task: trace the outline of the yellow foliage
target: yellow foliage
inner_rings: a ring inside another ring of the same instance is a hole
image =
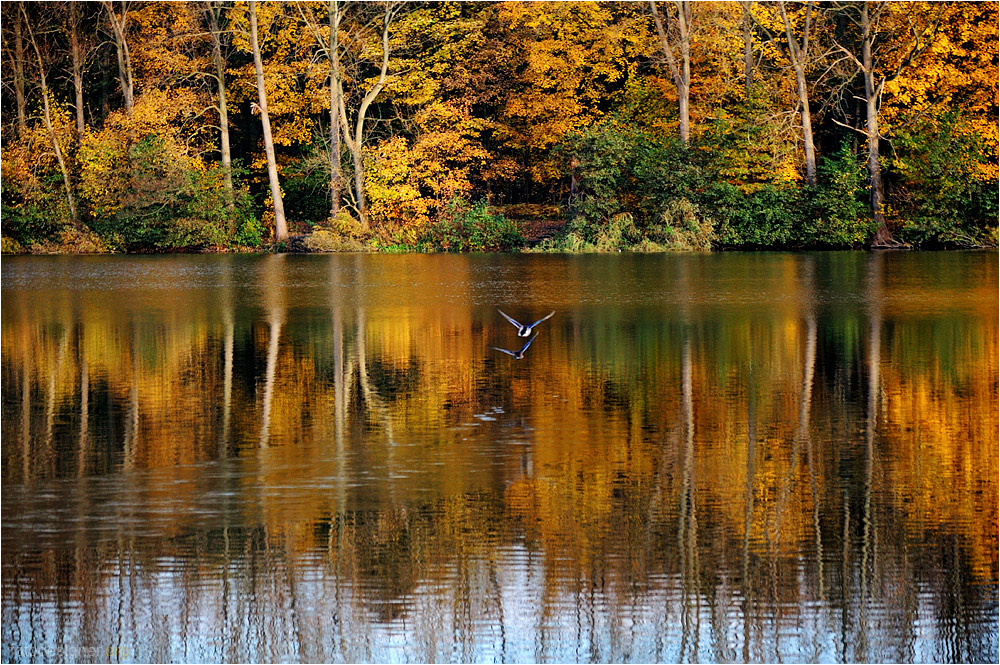
[[[617,7],[591,2],[568,3],[550,2],[539,3],[511,2],[503,5],[499,18],[510,28],[524,59],[524,71],[519,76],[520,87],[505,100],[503,109],[509,125],[511,146],[531,151],[533,158],[528,168],[536,182],[546,182],[558,178],[562,172],[562,166],[548,157],[548,151],[569,132],[591,124],[605,115],[605,109],[619,105],[622,100],[618,91],[637,71],[637,56],[648,50],[649,44],[645,22],[625,19],[623,15],[633,10],[628,7]]]
[[[929,25],[941,11],[941,27],[935,32],[929,45],[913,63],[903,69],[900,76],[886,84],[880,113],[888,130],[918,118],[939,115],[950,109],[960,109],[963,118],[962,129],[985,143],[995,157],[998,152],[998,96],[997,81],[1000,77],[997,34],[998,8],[996,3],[919,3],[889,4],[884,21],[889,23],[888,33],[897,39],[892,59],[886,64],[887,68],[895,66],[907,50],[908,26],[914,22],[919,25]],[[983,181],[996,181],[999,176],[996,157],[975,175]]]
[[[187,89],[168,91],[153,89],[137,98],[131,116],[123,110],[112,112],[100,130],[88,129],[81,141],[79,156],[81,168],[80,191],[96,218],[112,218],[128,201],[133,184],[134,170],[130,167],[131,153],[139,142],[155,136],[161,143],[161,160],[183,170],[205,170],[200,157],[190,154],[181,131],[183,122],[197,102],[197,93]]]

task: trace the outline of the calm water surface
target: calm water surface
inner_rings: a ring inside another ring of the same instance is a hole
[[[715,254],[706,256],[336,256],[4,257],[2,267],[2,654],[3,661],[971,661],[998,662],[998,256],[988,253]],[[489,348],[519,349],[522,342],[495,307],[529,322],[555,310],[521,361]]]

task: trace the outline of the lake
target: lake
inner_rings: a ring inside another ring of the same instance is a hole
[[[665,662],[998,662],[998,254],[994,252],[719,253],[703,255],[352,255],[4,257],[2,264],[2,654],[3,661]],[[552,312],[520,360],[491,347],[519,352],[525,341],[496,309],[528,323]]]

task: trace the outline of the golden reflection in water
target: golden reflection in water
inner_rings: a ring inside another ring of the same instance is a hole
[[[626,259],[618,263],[538,257],[170,257],[148,264],[149,271],[96,288],[67,286],[54,277],[17,289],[11,277],[38,264],[5,262],[2,330],[3,430],[3,659],[88,659],[89,649],[129,649],[137,660],[745,660],[996,660],[998,361],[996,263],[993,255],[832,254]],[[522,362],[489,350],[515,333],[493,308],[557,309]],[[958,277],[933,261],[958,262]]]

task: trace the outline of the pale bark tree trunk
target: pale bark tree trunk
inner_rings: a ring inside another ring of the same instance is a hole
[[[277,242],[285,242],[288,238],[288,233],[278,175],[271,128],[268,111],[262,60],[259,47],[257,28],[256,5],[255,0],[250,0],[249,6],[250,37],[256,74],[260,113],[262,123],[270,186],[272,196],[275,218],[275,238]]]
[[[43,118],[62,176],[72,223],[76,225],[78,221],[76,204],[67,164],[56,133],[52,123],[48,89],[44,63],[26,12],[22,4],[21,10],[28,32],[31,44],[36,55],[43,103]]]
[[[329,47],[330,79],[330,127],[331,137],[330,160],[331,178],[330,182],[331,200],[331,220],[338,216],[340,209],[341,183],[342,177],[340,160],[341,154],[341,133],[338,115],[341,104],[340,97],[341,93],[339,51],[339,26],[341,18],[338,0],[331,0],[329,10],[330,43]]]
[[[219,115],[220,119],[220,148],[224,182],[229,208],[234,207],[234,194],[231,159],[231,152],[225,77],[226,63],[222,53],[221,34],[219,26],[219,13],[222,7],[216,3],[210,3],[207,8],[213,47],[213,57],[216,70]]]
[[[817,183],[816,172],[816,157],[811,118],[808,90],[805,69],[807,63],[809,46],[809,36],[812,6],[812,2],[806,2],[806,12],[801,46],[793,35],[791,23],[787,14],[785,1],[781,0],[778,4],[784,27],[787,44],[787,52],[795,73],[805,152],[806,180],[809,185],[814,187]]]
[[[84,58],[83,47],[80,41],[79,32],[79,4],[75,2],[69,2],[69,31],[72,68],[72,75],[75,94],[75,113],[78,138],[83,136],[85,129],[83,91],[83,78]]]
[[[691,76],[690,66],[691,52],[692,13],[691,4],[688,0],[675,0],[677,14],[676,19],[667,11],[667,20],[677,27],[677,37],[672,41],[668,29],[664,27],[655,0],[650,0],[650,6],[663,52],[667,60],[678,94],[679,120],[679,133],[682,141],[686,146],[690,140],[690,98]]]
[[[24,14],[23,2],[18,2],[19,11],[14,21],[14,60],[13,64],[14,74],[14,84],[16,99],[19,137],[25,137],[27,130],[27,125],[25,83],[24,65],[25,51],[22,27],[22,14]]]
[[[387,77],[390,55],[389,32],[393,14],[392,4],[386,2],[382,28],[382,44],[383,50],[379,76],[376,83],[364,96],[358,110],[352,138],[346,111],[346,106],[342,88],[342,81],[338,81],[340,108],[340,119],[345,140],[351,153],[354,170],[354,190],[361,226],[366,232],[369,228],[364,182],[363,145],[365,120],[369,108],[383,88]]]
[[[742,9],[743,16],[742,23],[742,36],[744,47],[744,79],[745,93],[748,100],[751,94],[751,89],[753,74],[753,46],[752,23],[749,10],[751,3],[747,0],[740,2]]]
[[[134,84],[129,50],[126,35],[128,13],[127,2],[121,0],[122,12],[121,18],[115,13],[113,1],[109,0],[104,0],[103,5],[107,12],[112,28],[115,43],[120,82],[127,114],[131,116],[134,106]]]

